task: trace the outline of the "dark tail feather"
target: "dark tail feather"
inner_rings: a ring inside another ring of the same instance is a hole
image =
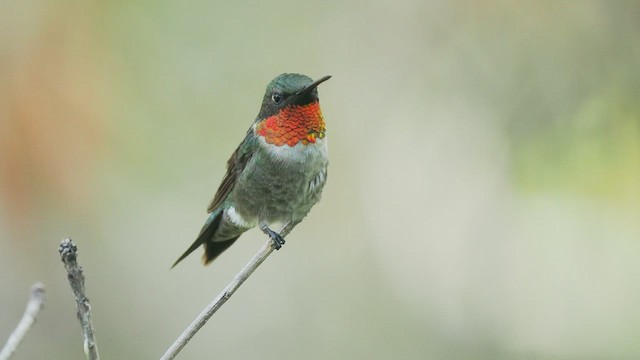
[[[239,237],[239,236],[225,241],[215,242],[209,241],[204,243],[205,251],[203,255],[203,260],[205,265],[207,265],[223,252],[235,242]]]
[[[199,236],[194,242],[176,261],[172,266],[173,268],[195,250],[205,243],[205,250],[206,248],[205,257],[205,264],[214,259],[208,256],[209,248],[208,244],[216,244],[211,241],[220,223],[223,213],[220,209],[218,211],[211,214],[207,222],[204,226]],[[214,257],[218,255],[234,242],[232,241],[226,241],[219,244],[224,244],[224,247],[216,253]],[[212,246],[216,248],[216,245]],[[234,241],[238,238],[233,239]]]

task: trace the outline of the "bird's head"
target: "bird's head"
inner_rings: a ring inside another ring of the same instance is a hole
[[[315,81],[305,75],[290,73],[279,75],[268,84],[263,100],[260,112],[256,120],[255,129],[256,134],[263,137],[267,143],[279,146],[287,145],[292,147],[299,143],[305,144],[315,143],[317,139],[325,136],[325,125],[319,104],[317,86],[332,76],[325,76]]]

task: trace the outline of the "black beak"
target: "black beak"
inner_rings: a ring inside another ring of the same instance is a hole
[[[319,79],[308,85],[303,89],[296,94],[297,95],[302,95],[310,93],[314,89],[320,84],[325,81],[331,78],[331,77],[332,76],[328,75]]]

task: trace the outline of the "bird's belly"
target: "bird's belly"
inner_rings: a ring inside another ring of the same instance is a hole
[[[298,221],[305,217],[313,205],[319,201],[326,177],[327,158],[326,153],[326,143],[316,144],[306,145],[299,144],[294,147],[283,146],[278,149],[262,148],[263,151],[256,153],[246,168],[233,191],[235,209],[243,218],[259,222],[263,221],[269,224],[293,221]]]

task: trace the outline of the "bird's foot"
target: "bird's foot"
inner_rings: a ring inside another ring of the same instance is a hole
[[[262,230],[270,237],[273,242],[273,245],[276,250],[278,250],[285,244],[285,240],[284,239],[281,235],[267,227],[266,228]]]

